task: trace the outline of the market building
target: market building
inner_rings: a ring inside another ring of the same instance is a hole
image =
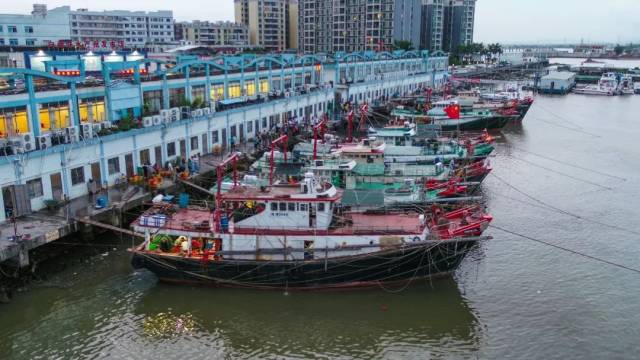
[[[322,55],[228,56],[205,60],[192,56],[180,56],[173,62],[149,59],[142,53],[120,53],[50,54],[43,52],[25,54],[27,68],[0,68],[0,74],[12,86],[0,92],[0,151],[3,155],[0,159],[0,221],[5,221],[9,212],[18,215],[44,208],[46,199],[72,199],[86,195],[88,180],[111,186],[121,177],[133,175],[139,167],[207,153],[226,147],[232,142],[240,143],[295,117],[303,121],[312,121],[326,114],[337,119],[342,102],[350,101],[355,104],[413,91],[421,87],[443,85],[446,79],[447,57],[443,54],[398,51],[393,53],[338,53],[332,59]]]

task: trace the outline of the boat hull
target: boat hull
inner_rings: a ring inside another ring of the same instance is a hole
[[[441,123],[442,131],[454,131],[458,130],[463,131],[481,131],[485,129],[501,129],[509,123],[510,117],[502,116],[495,116],[491,117],[486,117],[469,120],[463,120],[458,122],[457,124],[453,121],[448,121],[445,123]]]
[[[466,255],[479,242],[477,238],[452,240],[430,241],[409,244],[403,247],[360,255],[337,258],[318,258],[311,260],[279,261],[251,260],[232,260],[228,259],[205,262],[199,259],[185,258],[141,251],[134,251],[132,262],[133,268],[144,268],[154,273],[162,281],[183,284],[196,284],[208,286],[266,289],[315,290],[346,289],[378,286],[382,283],[407,283],[413,280],[451,273],[458,267]],[[324,249],[315,249],[316,254],[321,257]]]

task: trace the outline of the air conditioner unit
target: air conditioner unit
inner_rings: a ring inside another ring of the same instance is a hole
[[[191,116],[191,118],[195,118],[197,117],[197,113],[196,111],[192,111],[191,114],[190,118]]]
[[[94,136],[98,136],[97,135],[102,129],[102,125],[99,123],[93,123],[92,126],[92,132]]]
[[[169,109],[163,109],[161,110],[160,111],[160,116],[161,116],[165,119],[170,119],[171,115],[171,110]]]
[[[143,127],[148,127],[153,126],[153,118],[151,117],[144,117],[143,120]]]
[[[79,137],[78,130],[75,126],[73,126],[65,128],[65,134],[67,142],[75,142],[79,141]]]
[[[43,134],[37,138],[37,145],[38,149],[43,150],[51,147],[52,145],[52,138],[51,134]]]
[[[204,115],[207,116],[205,115],[210,115],[211,113],[211,108],[207,107],[206,107],[202,109]]]
[[[92,124],[81,124],[81,136],[83,140],[91,139],[93,136],[93,129]]]
[[[171,120],[172,122],[179,121],[181,118],[181,113],[180,108],[172,108],[171,111]]]
[[[159,115],[156,115],[152,117],[153,119],[153,124],[156,125],[161,125],[163,122],[163,117]]]
[[[110,121],[104,121],[100,123],[103,130],[104,129],[110,129],[114,126],[113,125]]]
[[[181,118],[184,119],[190,118],[192,112],[191,107],[185,106],[184,106],[180,108],[180,110]]]
[[[194,112],[196,112],[196,117],[203,117],[204,115],[204,113],[203,109],[198,109]]]
[[[36,150],[36,140],[33,134],[34,133],[24,133],[20,135],[23,139],[24,146],[26,151],[32,151]]]

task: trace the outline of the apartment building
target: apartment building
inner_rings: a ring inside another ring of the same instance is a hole
[[[475,6],[476,0],[423,0],[422,19],[422,38],[421,47],[431,51],[439,51],[450,52],[454,51],[459,45],[473,42],[474,25],[475,15]]]
[[[192,44],[198,45],[215,46],[244,46],[248,45],[248,26],[232,22],[219,22],[197,21],[191,22],[180,22],[175,24],[176,36],[176,40],[182,41],[186,41]]]
[[[316,0],[299,0],[299,37],[300,49],[306,52],[329,52],[344,51],[348,52],[370,50],[378,51],[392,49],[395,41],[410,41],[416,48],[420,43],[421,26],[420,26],[422,11],[421,0],[336,0],[332,1]]]
[[[235,19],[236,23],[244,24],[248,29],[248,39],[251,46],[261,47],[270,51],[282,51],[288,49],[298,49],[298,0],[235,0]]]
[[[69,22],[70,7],[66,6],[48,10],[46,5],[38,4],[34,4],[32,14],[0,14],[0,46],[4,45],[11,46],[40,46],[45,45],[51,42],[57,42],[61,40],[71,40]]]
[[[174,23],[172,11],[157,11],[153,12],[137,11],[124,11],[120,10],[110,11],[91,11],[87,9],[80,9],[70,12],[71,39],[89,46],[106,48],[113,47],[142,48],[146,43],[162,43],[174,41]]]

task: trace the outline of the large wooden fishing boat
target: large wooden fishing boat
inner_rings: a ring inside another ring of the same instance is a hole
[[[303,182],[259,187],[236,186],[225,193],[220,191],[222,179],[219,175],[215,210],[177,207],[171,204],[155,205],[132,224],[133,230],[146,234],[147,240],[133,251],[133,267],[147,269],[155,273],[161,280],[180,283],[265,289],[336,289],[373,286],[383,283],[408,282],[414,279],[450,273],[456,269],[470,249],[483,239],[481,235],[492,219],[478,207],[466,207],[447,212],[438,207],[419,213],[390,213],[347,211],[341,204],[342,192],[329,183],[317,180],[312,174],[306,174]]]

